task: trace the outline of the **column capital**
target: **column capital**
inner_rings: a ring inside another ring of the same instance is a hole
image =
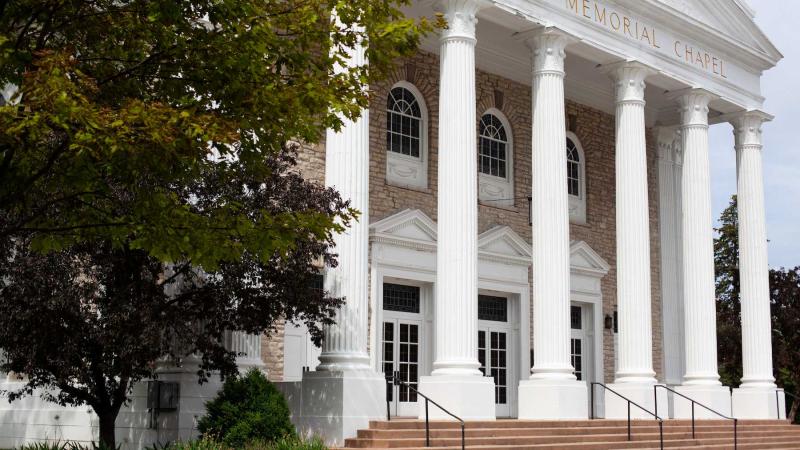
[[[681,117],[681,126],[702,126],[707,127],[709,123],[708,119],[709,107],[709,103],[718,96],[704,89],[698,88],[690,88],[683,90],[677,91],[670,93],[669,97],[677,101],[680,107]]]
[[[774,117],[759,110],[753,110],[732,114],[726,117],[733,127],[735,142],[735,148],[738,149],[747,146],[755,146],[760,147],[763,145],[762,136],[762,127],[763,123],[771,121]]]
[[[576,40],[574,37],[559,29],[554,27],[543,27],[530,31],[517,34],[517,38],[526,42],[533,52],[533,70],[534,74],[541,73],[554,73],[564,75],[564,61],[566,57],[566,46]]]
[[[674,126],[657,126],[655,130],[658,149],[658,156],[660,160],[676,164],[680,164],[680,154],[679,150],[680,146],[680,130]]]
[[[617,103],[623,103],[634,102],[644,104],[644,96],[646,85],[645,78],[658,72],[654,69],[637,61],[623,61],[621,62],[601,66],[601,70],[609,76],[615,83],[616,99]]]
[[[440,0],[436,2],[436,9],[443,14],[448,26],[441,33],[441,41],[445,41],[455,39],[462,40],[475,41],[475,28],[478,21],[477,16],[477,12],[491,4],[486,0]]]

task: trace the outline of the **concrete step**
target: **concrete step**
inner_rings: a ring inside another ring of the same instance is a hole
[[[524,420],[468,421],[465,428],[538,428],[542,427],[559,428],[590,427],[617,426],[627,426],[627,420],[613,420],[599,419],[598,420],[556,421]],[[407,420],[401,419],[389,421],[370,421],[370,429],[424,429],[425,425],[424,420]],[[789,425],[787,421],[781,420],[739,420],[739,427],[754,426]],[[460,429],[460,423],[453,421],[432,420],[430,423],[431,429],[456,428]],[[731,420],[698,420],[696,425],[733,425]],[[678,425],[686,425],[691,426],[691,420],[664,420],[665,426]],[[632,420],[632,426],[651,425],[657,422],[653,420],[638,420]]]
[[[620,443],[616,442],[537,444],[514,445],[510,446],[504,445],[487,445],[477,446],[467,445],[467,449],[472,450],[610,450],[660,450],[659,441],[654,441],[636,441]],[[687,449],[733,450],[733,442],[728,438],[727,440],[718,440],[702,441],[696,440],[664,441],[664,448],[669,448],[670,450]],[[768,440],[759,439],[755,440],[739,440],[738,448],[743,450],[770,449],[789,449],[796,450],[800,449],[800,444],[795,440],[772,439]],[[435,447],[401,447],[393,450],[429,450],[433,448],[437,450],[460,450],[461,446]],[[373,448],[370,450],[377,450],[380,448]]]
[[[651,420],[638,420],[632,421],[630,442],[627,436],[627,420],[531,421],[508,420],[468,422],[465,427],[466,447],[470,450],[589,450],[660,449],[660,439],[658,422]],[[461,442],[460,424],[449,421],[430,421],[431,447],[425,447],[425,422],[417,420],[394,420],[390,421],[372,421],[369,429],[359,431],[356,438],[346,440],[345,449],[360,449],[424,450],[432,448],[446,450],[459,450]],[[690,420],[672,420],[664,422],[664,448],[677,449],[704,449],[717,450],[733,448],[733,426],[730,420],[702,420],[696,422],[695,436],[692,438],[692,425]],[[800,449],[800,427],[794,426],[785,421],[772,420],[767,421],[741,420],[738,427],[739,449]]]
[[[627,433],[627,427],[613,426],[605,426],[601,427],[579,427],[567,428],[563,427],[521,428],[465,428],[465,435],[469,438],[506,436],[510,434],[516,436],[541,436],[558,435]],[[425,432],[424,427],[420,429],[375,429],[359,430],[357,437],[363,439],[399,439],[424,437]],[[739,427],[739,433],[764,433],[768,434],[787,431],[796,431],[800,433],[800,427],[788,425],[772,425],[763,427]],[[698,435],[710,432],[717,432],[732,433],[733,429],[731,424],[725,425],[697,425],[696,431]],[[431,428],[431,438],[460,438],[461,432],[459,428],[451,429]],[[658,433],[658,428],[657,424],[632,426],[632,434],[645,433]],[[691,425],[664,425],[664,431],[673,433],[682,432],[691,432]]]
[[[500,437],[467,438],[467,442],[471,446],[540,444],[571,443],[616,442],[627,441],[627,433],[623,431],[611,434],[582,434],[551,436],[526,436],[508,435]],[[422,437],[407,439],[352,439],[345,442],[348,448],[393,448],[424,447],[426,440]],[[664,441],[702,440],[727,439],[732,442],[733,432],[711,432],[697,435],[693,439],[691,432],[673,433],[664,433]],[[790,439],[794,438],[800,440],[800,432],[787,431],[778,433],[758,432],[752,432],[747,434],[739,433],[739,439],[775,439],[779,438]],[[435,438],[431,437],[430,443],[432,447],[447,447],[460,445],[461,438]],[[659,432],[647,433],[632,434],[631,441],[650,441],[659,439]]]

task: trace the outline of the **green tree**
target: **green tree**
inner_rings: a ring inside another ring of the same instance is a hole
[[[305,223],[315,222],[319,235],[334,228],[329,218],[312,212],[305,215],[257,216],[232,204],[221,205],[214,214],[197,214],[173,188],[191,183],[221,161],[236,161],[225,168],[254,177],[269,177],[264,157],[276,153],[292,138],[316,143],[325,127],[340,127],[342,117],[356,117],[367,104],[366,82],[387,73],[396,57],[414,50],[427,23],[404,18],[398,8],[406,0],[356,0],[329,2],[314,0],[183,0],[61,1],[13,0],[0,2],[0,86],[15,85],[16,93],[0,110],[0,235],[31,232],[37,249],[61,248],[86,239],[107,239],[118,245],[125,242],[165,261],[189,259],[206,267],[241,255],[245,246],[229,244],[233,240],[247,240],[260,256],[288,249]],[[349,67],[344,63],[358,42],[366,42],[370,66]],[[331,8],[337,10],[337,20],[331,20]]]
[[[738,219],[736,199],[734,195],[729,205],[722,213],[714,244],[715,254],[717,309],[718,358],[720,375],[724,385],[739,386],[742,376],[741,310],[739,271]],[[797,331],[800,327],[800,266],[793,269],[770,269],[769,276],[772,323],[772,349],[776,380],[787,392],[797,394],[800,383],[800,335]],[[787,417],[795,422],[800,402],[791,402],[791,408]]]
[[[152,362],[166,354],[178,362],[188,353],[202,353],[201,381],[216,369],[223,375],[234,373],[233,356],[220,344],[225,330],[265,333],[278,318],[308,322],[319,341],[318,323],[328,323],[339,301],[306,288],[319,260],[335,266],[331,236],[344,230],[359,214],[334,192],[298,177],[291,141],[317,142],[325,129],[340,127],[343,117],[356,118],[368,101],[366,84],[390,71],[394,60],[415,50],[429,23],[404,18],[399,9],[407,0],[356,0],[329,2],[316,0],[13,0],[0,2],[0,87],[14,92],[0,107],[0,347],[7,355],[3,368],[28,375],[27,387],[9,397],[30,394],[37,388],[57,389],[46,398],[62,404],[89,404],[100,417],[100,441],[114,446],[114,420],[136,380],[155,375]],[[351,67],[344,63],[358,43],[365,43],[370,66]]]

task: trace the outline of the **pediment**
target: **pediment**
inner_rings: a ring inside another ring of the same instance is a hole
[[[610,268],[610,265],[584,241],[572,241],[570,251],[570,264],[572,270],[581,270],[601,275],[606,275]]]
[[[778,50],[754,21],[755,11],[748,5],[746,0],[649,0],[662,4],[690,21],[694,21],[710,28],[722,34],[728,38],[765,55],[776,63],[782,56]],[[642,0],[625,0],[638,2]]]
[[[410,241],[426,243],[435,243],[437,238],[437,227],[435,222],[423,212],[417,209],[407,209],[374,223],[370,227],[370,235],[377,236],[391,237]]]
[[[478,240],[478,248],[482,252],[516,258],[522,258],[529,262],[531,258],[531,249],[528,243],[508,226],[497,226],[479,235]]]

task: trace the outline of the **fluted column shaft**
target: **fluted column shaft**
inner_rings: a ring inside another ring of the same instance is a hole
[[[686,372],[683,385],[720,385],[717,364],[717,353],[714,260],[709,160],[708,114],[711,95],[704,90],[695,89],[684,93],[678,98],[681,108],[682,123],[681,128],[683,157],[682,184],[683,275],[684,293]]]
[[[617,296],[619,327],[618,365],[615,383],[631,382],[656,383],[652,360],[651,289],[649,216],[645,116],[645,79],[651,72],[649,68],[634,62],[626,62],[607,68],[616,85],[616,200]]]
[[[771,317],[768,272],[767,239],[765,220],[762,155],[761,125],[769,117],[762,113],[752,112],[743,114],[733,120],[736,141],[739,242],[743,367],[742,388],[775,388],[773,373],[771,343]]]
[[[533,51],[532,109],[533,113],[532,134],[532,272],[534,364],[531,379],[575,379],[570,359],[570,294],[569,225],[566,162],[566,133],[564,87],[564,71],[565,49],[569,38],[556,30],[544,29],[533,35],[529,42]]]
[[[340,131],[329,129],[326,134],[326,163],[325,184],[334,188],[360,212],[359,218],[345,231],[334,238],[335,250],[338,255],[338,267],[327,269],[324,286],[334,297],[343,297],[345,302],[336,314],[335,324],[325,327],[325,335],[318,370],[369,370],[369,359],[367,348],[369,299],[368,290],[369,192],[369,110],[364,109],[360,117],[354,121],[344,118]],[[363,47],[359,46],[351,52],[349,63],[351,67],[367,65],[367,61]]]
[[[659,161],[659,193],[661,257],[662,322],[663,328],[664,380],[668,385],[680,385],[684,374],[683,339],[683,314],[681,281],[682,273],[680,256],[682,251],[680,235],[681,219],[680,196],[681,164],[678,151],[679,147],[677,130],[673,128],[661,128],[658,133]]]
[[[440,44],[440,95],[438,148],[439,152],[438,175],[438,220],[436,306],[436,349],[433,375],[480,375],[477,353],[477,243],[478,227],[475,51],[476,40],[475,36],[476,14],[483,4],[475,0],[452,0],[442,2],[448,26],[442,33]]]

